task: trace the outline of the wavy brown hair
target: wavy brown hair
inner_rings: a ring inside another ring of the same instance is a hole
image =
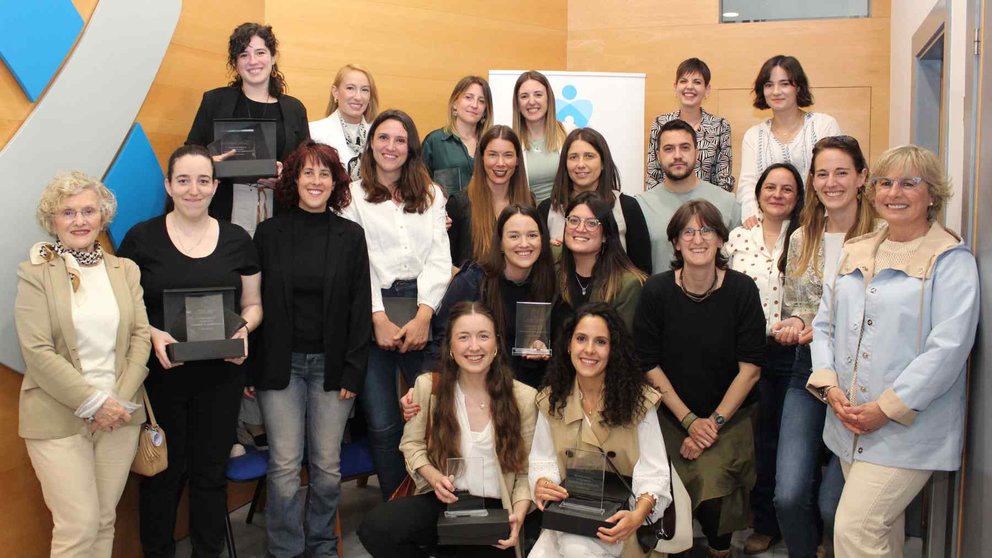
[[[299,188],[298,181],[300,174],[307,165],[321,164],[331,172],[333,189],[328,200],[328,207],[337,212],[350,203],[350,192],[349,187],[350,177],[344,168],[335,149],[325,144],[318,143],[313,140],[307,139],[291,152],[287,158],[281,175],[274,192],[277,200],[286,207],[296,207],[299,203]]]
[[[529,189],[524,162],[524,157],[518,137],[509,126],[497,125],[486,131],[480,139],[474,159],[474,169],[472,177],[466,189],[469,202],[473,252],[473,259],[480,261],[485,259],[493,247],[493,234],[496,216],[493,210],[493,199],[492,192],[486,183],[487,179],[484,154],[489,144],[496,140],[506,140],[512,144],[517,157],[517,165],[510,179],[507,192],[509,204],[536,205],[534,196]]]
[[[243,84],[242,78],[237,72],[237,60],[239,56],[247,47],[252,37],[257,36],[262,39],[272,58],[272,67],[268,87],[269,96],[277,98],[286,92],[287,86],[285,76],[281,73],[275,60],[277,53],[278,42],[270,25],[265,25],[257,23],[248,22],[240,25],[235,28],[229,38],[227,66],[234,75],[228,86],[241,88]]]
[[[776,55],[764,62],[753,84],[753,93],[754,97],[753,106],[761,110],[766,110],[770,108],[764,96],[764,86],[770,79],[772,70],[776,67],[781,67],[789,77],[790,83],[797,88],[797,106],[801,108],[812,106],[814,102],[807,76],[798,59],[792,56],[784,55]]]
[[[483,92],[483,96],[486,105],[484,113],[482,117],[475,127],[476,137],[480,137],[487,131],[492,124],[493,118],[493,105],[491,89],[488,81],[481,77],[472,75],[464,77],[456,84],[449,98],[448,105],[448,121],[443,130],[458,136],[457,129],[455,124],[456,118],[453,110],[453,106],[458,99],[467,92],[472,85],[479,85]]]
[[[600,156],[602,163],[602,167],[595,192],[612,207],[621,190],[619,171],[615,163],[605,137],[593,128],[578,128],[569,133],[562,147],[557,171],[553,184],[551,196],[551,209],[560,211],[569,205],[569,201],[573,194],[574,186],[567,170],[567,162],[571,145],[576,141],[580,140],[590,144]]]
[[[395,186],[395,197],[402,201],[405,213],[424,213],[434,201],[434,191],[431,178],[423,162],[422,155],[422,146],[416,126],[408,114],[400,110],[390,109],[378,115],[370,126],[364,154],[361,158],[360,169],[361,184],[366,196],[366,200],[372,203],[380,203],[390,201],[394,196],[385,185],[379,182],[374,154],[370,152],[379,126],[387,120],[396,120],[403,126],[408,135],[407,142],[407,158],[401,170],[401,175]]]
[[[632,425],[641,419],[645,405],[644,388],[648,385],[645,376],[637,364],[633,337],[625,323],[613,307],[604,303],[588,303],[581,306],[565,323],[562,334],[557,337],[554,347],[552,359],[542,384],[541,395],[548,394],[550,415],[562,417],[567,400],[574,387],[576,374],[570,351],[570,343],[577,325],[584,317],[597,317],[605,321],[609,334],[610,351],[606,367],[601,416],[606,426],[619,427]]]
[[[439,378],[435,402],[432,408],[433,431],[428,444],[428,458],[435,467],[442,468],[448,459],[462,457],[460,453],[460,428],[456,416],[455,387],[460,371],[452,355],[450,340],[456,321],[465,316],[475,314],[484,316],[492,323],[494,332],[498,331],[493,313],[480,302],[463,301],[452,307],[448,323],[448,333],[442,342],[440,354]],[[490,410],[495,442],[495,450],[502,472],[518,472],[525,469],[527,462],[527,454],[521,433],[521,417],[514,395],[514,373],[507,363],[503,352],[499,349],[486,376],[486,387],[491,400]]]

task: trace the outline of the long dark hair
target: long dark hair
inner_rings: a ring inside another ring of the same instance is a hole
[[[602,411],[603,422],[608,426],[619,427],[632,425],[641,418],[645,404],[644,388],[647,384],[645,377],[637,363],[633,338],[625,323],[613,307],[604,303],[589,303],[583,305],[565,323],[562,334],[558,336],[554,345],[553,356],[542,383],[542,393],[547,390],[549,402],[549,414],[561,417],[568,398],[574,386],[576,373],[571,359],[570,344],[577,325],[583,318],[591,316],[604,319],[610,335],[610,351],[606,367]]]
[[[408,135],[407,142],[407,158],[402,168],[400,177],[396,185],[396,191],[403,204],[405,213],[424,213],[434,201],[434,192],[431,179],[422,159],[422,146],[416,126],[410,116],[401,110],[389,109],[379,114],[370,125],[365,150],[360,162],[360,176],[367,200],[371,203],[380,203],[391,200],[392,196],[387,187],[378,180],[375,159],[371,152],[378,127],[387,120],[396,120],[403,126]]]
[[[350,192],[349,187],[350,177],[345,170],[335,149],[325,144],[318,143],[312,140],[306,140],[293,150],[287,158],[280,178],[275,190],[275,196],[280,203],[287,207],[296,207],[299,203],[298,178],[307,163],[319,163],[330,170],[332,178],[333,189],[328,201],[328,207],[336,212],[350,203]]]
[[[285,93],[287,86],[285,77],[278,68],[275,59],[277,52],[278,43],[271,26],[248,22],[236,27],[229,38],[227,66],[234,74],[229,86],[241,88],[243,84],[241,76],[237,72],[237,58],[249,44],[253,36],[257,36],[263,40],[273,59],[272,68],[268,88],[269,94],[273,97],[278,97]]]
[[[647,276],[632,263],[621,244],[619,229],[610,206],[594,192],[583,192],[570,201],[564,213],[566,217],[579,205],[586,205],[599,221],[602,232],[603,243],[593,268],[592,286],[595,292],[599,292],[601,301],[610,302],[620,292],[624,276],[629,273],[637,277],[642,284]],[[570,279],[575,272],[575,260],[571,249],[563,241],[559,263],[558,284],[561,297],[566,303],[571,304],[573,297],[569,287]]]
[[[597,130],[590,128],[578,128],[569,133],[562,145],[558,168],[553,184],[551,196],[551,209],[560,210],[568,205],[573,189],[573,185],[567,169],[568,153],[572,144],[576,141],[580,140],[590,144],[600,156],[602,163],[602,169],[595,192],[612,207],[615,202],[616,196],[621,190],[619,171],[614,161],[606,140]]]
[[[492,248],[479,263],[485,275],[480,291],[480,298],[491,311],[494,316],[498,330],[506,346],[512,346],[513,340],[505,339],[505,328],[506,320],[501,285],[506,267],[505,256],[500,249],[505,223],[515,215],[523,215],[533,220],[537,225],[540,236],[540,253],[529,274],[529,301],[551,302],[554,296],[556,287],[554,263],[547,226],[537,210],[533,206],[512,203],[502,210],[496,222],[492,237]]]
[[[784,169],[792,175],[796,185],[796,199],[795,204],[789,216],[790,221],[785,234],[785,238],[782,253],[778,261],[777,266],[783,275],[786,269],[787,257],[792,233],[800,227],[800,218],[804,204],[804,183],[798,170],[790,163],[781,162],[769,165],[760,176],[755,186],[754,194],[756,200],[760,199],[760,192],[767,178],[771,172],[777,169]]]
[[[442,343],[438,386],[435,402],[432,411],[433,431],[427,448],[429,461],[439,468],[443,467],[447,459],[460,457],[460,429],[456,415],[455,388],[458,379],[459,369],[452,356],[450,339],[454,324],[461,317],[472,314],[482,315],[492,322],[496,332],[496,321],[489,309],[480,302],[463,301],[453,306],[448,321],[448,333]],[[498,349],[486,378],[486,387],[491,400],[491,417],[495,439],[495,450],[502,472],[524,471],[527,461],[527,452],[521,434],[521,418],[514,394],[514,373],[507,363],[504,351]]]

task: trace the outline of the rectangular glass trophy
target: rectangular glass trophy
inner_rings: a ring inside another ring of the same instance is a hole
[[[438,545],[492,545],[509,537],[509,512],[503,508],[491,509],[486,508],[486,497],[498,497],[485,492],[486,481],[485,460],[479,456],[468,458],[448,458],[446,466],[446,475],[451,479],[455,489],[454,493],[458,500],[448,504],[443,514],[439,517],[437,525]]]
[[[455,168],[435,169],[432,174],[435,183],[443,187],[449,196],[462,190],[461,183],[461,169],[456,167]]]
[[[416,316],[419,308],[419,304],[417,298],[413,297],[386,297],[382,299],[385,313],[391,322],[401,328]],[[432,332],[429,327],[428,332],[428,341],[433,339]]]
[[[533,302],[516,302],[515,342],[511,352],[513,356],[534,355],[551,355],[550,328],[551,303]]]
[[[256,119],[216,119],[213,123],[215,140],[207,147],[212,156],[232,152],[233,154],[215,164],[216,178],[253,181],[259,178],[276,176],[276,121]]]
[[[788,276],[782,278],[783,299],[783,310],[781,318],[783,320],[794,315],[786,311],[787,308],[791,309],[808,304],[812,293],[810,292],[811,286],[805,277],[794,277]],[[812,300],[818,300],[820,296],[814,296]]]
[[[219,287],[215,288],[167,289],[163,292],[164,329],[179,342],[167,345],[166,352],[172,362],[184,362],[241,357],[246,356],[244,340],[229,338],[247,322],[235,311],[235,287]]]
[[[597,450],[567,449],[566,454],[566,475],[561,484],[569,493],[569,497],[561,502],[551,502],[546,506],[542,521],[543,528],[591,537],[595,537],[599,527],[613,527],[606,520],[620,510],[627,500],[626,493],[615,489],[614,484],[620,485],[619,480],[615,483],[610,482],[612,475],[607,473],[605,455]]]

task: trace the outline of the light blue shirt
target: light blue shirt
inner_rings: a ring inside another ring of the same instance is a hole
[[[904,269],[873,270],[874,251],[887,232],[881,231],[847,242],[835,282],[824,285],[823,294],[813,327],[811,387],[816,376],[834,371],[839,386],[846,394],[851,388],[857,366],[857,381],[853,387],[854,405],[878,400],[883,409],[904,408],[905,414],[893,418],[878,430],[858,437],[846,429],[829,409],[822,438],[833,453],[848,463],[857,460],[885,466],[922,470],[955,470],[960,467],[964,432],[966,362],[974,342],[979,314],[979,282],[975,260],[965,245],[936,224]]]

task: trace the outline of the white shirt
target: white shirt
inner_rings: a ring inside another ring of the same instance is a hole
[[[451,257],[446,227],[445,198],[440,188],[432,183],[433,203],[424,213],[407,213],[402,206],[391,201],[372,203],[367,200],[360,180],[350,183],[351,203],[340,212],[342,216],[361,225],[365,233],[369,255],[371,280],[372,312],[384,311],[381,289],[389,288],[396,280],[417,280],[418,304],[425,304],[436,311],[451,277]]]
[[[785,234],[789,225],[789,219],[782,223],[780,233],[772,253],[769,253],[764,241],[764,233],[762,223],[749,229],[739,227],[731,231],[729,240],[724,247],[724,251],[730,261],[730,268],[745,274],[752,278],[758,287],[766,322],[766,335],[771,335],[771,326],[781,320],[783,293],[782,275],[778,267],[778,262],[784,248]]]
[[[465,395],[460,386],[456,383],[455,387],[456,415],[460,431],[460,454],[467,459],[466,466],[456,477],[454,483],[457,490],[467,489],[474,496],[489,498],[500,498],[499,471],[496,459],[494,433],[491,419],[480,433],[471,430],[466,407]]]
[[[835,118],[823,113],[806,112],[803,127],[788,144],[782,144],[772,133],[770,119],[749,128],[743,136],[740,177],[736,192],[737,197],[741,205],[741,217],[743,221],[758,213],[759,208],[754,194],[754,189],[760,175],[769,165],[782,162],[792,164],[798,171],[805,182],[812,158],[812,149],[816,142],[823,138],[843,134]]]
[[[839,260],[843,250],[844,240],[846,233],[824,233],[823,238],[823,244],[824,256],[822,282],[823,285],[831,284],[836,273]]]
[[[650,521],[656,521],[671,502],[670,488],[670,470],[665,446],[661,435],[660,426],[656,412],[651,411],[646,413],[637,427],[638,459],[633,468],[631,488],[634,495],[640,495],[649,492],[656,497],[656,505],[649,518]],[[529,458],[528,480],[533,494],[537,481],[543,477],[557,484],[562,481],[557,459],[557,450],[554,446],[550,425],[544,414],[539,411]],[[633,495],[628,503],[632,507],[636,505]],[[591,427],[588,417],[584,417],[585,425]]]
[[[82,403],[76,410],[76,416],[91,417],[114,392],[116,381],[116,339],[120,318],[119,308],[110,281],[105,262],[101,262],[98,266],[80,266],[80,287],[78,292],[70,290],[72,319],[77,338],[78,354],[84,380],[98,391]]]

